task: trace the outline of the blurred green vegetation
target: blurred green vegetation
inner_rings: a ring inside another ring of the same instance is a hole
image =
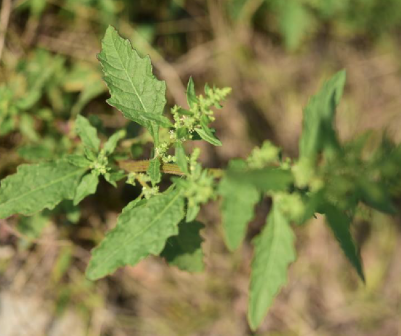
[[[78,142],[71,123],[79,112],[89,117],[104,137],[121,128],[126,128],[129,136],[123,145],[131,148],[132,158],[140,158],[145,155],[138,146],[143,140],[136,124],[126,124],[122,116],[105,103],[108,95],[96,57],[107,25],[113,25],[143,54],[149,54],[158,77],[167,81],[169,104],[185,104],[185,83],[192,74],[198,86],[206,82],[233,86],[233,94],[217,118],[216,129],[224,145],[220,148],[202,147],[202,159],[207,167],[222,167],[230,158],[247,156],[253,146],[269,139],[283,147],[287,156],[295,155],[301,127],[302,109],[322,80],[341,68],[347,68],[348,78],[344,100],[339,107],[337,124],[342,139],[354,138],[367,129],[373,130],[367,142],[373,149],[385,134],[395,141],[400,141],[401,113],[401,0],[285,0],[136,0],[1,0],[0,26],[0,179],[14,171],[18,165],[72,152]],[[72,325],[80,326],[73,335],[251,335],[246,323],[247,282],[251,252],[250,244],[232,255],[223,246],[215,204],[201,214],[205,229],[206,272],[199,275],[184,274],[152,259],[96,283],[87,282],[83,273],[89,257],[89,251],[115,223],[117,213],[139,191],[132,187],[120,185],[115,189],[102,182],[98,194],[77,207],[66,201],[52,211],[32,217],[13,217],[0,222],[0,305],[7,295],[13,295],[16,307],[19,299],[29,309],[31,300],[39,300],[41,308],[28,311],[29,320],[24,314],[6,324],[19,335],[43,335],[46,329],[35,323],[35,316],[42,310],[49,329],[61,324],[64,332],[73,329],[63,325],[65,316],[73,316]],[[354,236],[363,247],[367,282],[366,287],[358,283],[319,218],[312,225],[298,230],[299,260],[291,269],[289,284],[276,301],[271,313],[257,335],[395,335],[400,332],[401,272],[399,260],[401,253],[400,218],[372,212],[359,214]],[[261,204],[250,231],[248,241],[262,224],[261,220],[268,210],[268,204]],[[6,321],[0,308],[0,325]],[[368,216],[374,225],[367,224]]]

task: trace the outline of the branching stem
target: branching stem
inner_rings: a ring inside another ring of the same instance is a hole
[[[123,169],[128,172],[134,173],[147,172],[149,165],[149,161],[147,160],[133,161],[135,160],[126,160],[124,161],[119,161],[118,163],[119,167]],[[176,164],[166,163],[162,163],[161,168],[161,172],[163,173],[181,176],[185,175]],[[208,170],[214,177],[219,178],[223,176],[224,172],[222,169],[213,168]]]

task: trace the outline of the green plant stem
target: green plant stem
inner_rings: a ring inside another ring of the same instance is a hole
[[[130,160],[118,161],[118,166],[128,172],[134,173],[147,172],[149,165],[149,160],[142,160],[138,161]],[[161,172],[163,173],[181,176],[185,176],[185,173],[181,171],[178,165],[169,163],[162,163],[161,168]],[[224,175],[224,170],[215,168],[213,168],[208,171],[216,178],[220,178]]]

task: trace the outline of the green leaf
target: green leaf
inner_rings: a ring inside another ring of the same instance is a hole
[[[183,173],[187,174],[189,173],[188,166],[188,161],[185,152],[185,150],[182,143],[177,141],[175,144],[175,150],[176,162],[178,166]]]
[[[247,225],[254,217],[254,207],[260,198],[260,194],[256,187],[250,184],[237,183],[235,179],[231,179],[226,176],[220,182],[218,191],[222,198],[221,208],[222,216],[222,220],[226,244],[230,250],[234,250],[239,247],[245,236]]]
[[[83,177],[79,185],[78,185],[74,199],[74,205],[76,205],[80,203],[84,198],[95,193],[99,182],[99,176],[91,172],[89,173]]]
[[[365,282],[365,279],[361,260],[360,255],[357,249],[351,234],[350,230],[351,218],[343,212],[332,205],[326,204],[323,208],[324,213],[326,217],[328,224],[331,229],[339,243],[344,253],[352,265],[356,270],[361,279]]]
[[[193,112],[185,109],[181,107],[177,107],[179,108],[177,110],[178,114],[188,116],[193,116],[194,114]]]
[[[286,48],[291,51],[296,50],[301,44],[303,40],[307,35],[311,27],[311,23],[313,22],[313,17],[308,10],[308,8],[297,0],[288,0],[281,2],[279,9],[279,17],[280,29],[283,36]]]
[[[300,141],[300,158],[306,158],[315,161],[317,156],[320,151],[325,150],[328,154],[338,150],[339,144],[334,126],[336,108],[340,101],[343,91],[346,79],[346,73],[344,70],[339,72],[326,82],[317,94],[312,97],[304,110],[303,130]]]
[[[203,115],[200,120],[201,129],[197,128],[195,130],[202,139],[216,146],[222,146],[222,144],[220,140],[214,135],[214,130],[212,131],[208,126],[210,119],[205,115]]]
[[[126,136],[126,131],[124,130],[120,130],[112,135],[107,141],[104,145],[104,149],[106,153],[106,155],[108,155],[112,154],[115,150],[116,146],[117,146],[118,142]]]
[[[73,154],[74,155],[67,155],[65,158],[68,162],[77,167],[85,168],[89,168],[90,164],[91,166],[91,161],[90,161],[85,157],[81,155],[77,155]]]
[[[116,182],[120,181],[122,179],[127,176],[126,172],[122,170],[112,169],[112,170],[104,175],[105,180],[109,183],[115,187],[117,187],[117,186]]]
[[[190,77],[188,82],[186,94],[187,102],[189,107],[192,108],[198,103],[198,100],[196,96],[194,81],[193,81],[192,77]]]
[[[361,201],[373,208],[379,211],[390,214],[396,214],[397,210],[393,204],[388,188],[378,182],[372,182],[366,179],[360,178],[358,187],[360,195]]]
[[[199,231],[205,227],[201,222],[193,221],[195,222],[182,222],[178,225],[179,229],[179,234],[168,239],[165,247],[161,254],[167,261],[171,265],[177,266],[179,269],[190,272],[200,272],[204,270],[203,253],[201,248],[202,238]]]
[[[145,202],[141,202],[135,206],[127,206],[119,217],[116,227],[107,233],[103,241],[92,252],[92,257],[86,272],[88,279],[95,280],[112,273],[119,267],[127,265],[134,265],[149,255],[159,255],[163,249],[168,238],[178,234],[178,225],[184,216],[184,199],[180,190],[176,190],[167,193],[155,196]]]
[[[201,124],[202,128],[195,128],[196,133],[204,140],[215,146],[222,146],[222,144],[220,140],[215,137],[215,136],[209,127],[202,125]]]
[[[69,222],[73,224],[77,224],[79,221],[81,216],[81,212],[79,207],[74,205],[72,201],[68,200],[64,200],[57,206],[61,208],[60,209],[61,213],[65,214],[66,218]]]
[[[159,158],[155,158],[149,161],[149,166],[147,172],[150,178],[153,185],[154,185],[158,184],[161,180],[161,172],[160,167],[161,169],[161,163]]]
[[[230,179],[234,180],[238,183],[253,185],[254,187],[263,192],[280,191],[285,191],[290,187],[293,182],[293,177],[290,171],[278,168],[267,167],[269,168],[250,170],[239,171],[233,170],[227,170],[227,175]]]
[[[22,114],[20,115],[19,126],[19,130],[21,133],[23,135],[29,140],[33,142],[37,142],[39,140],[39,136],[35,128],[35,120],[31,115],[27,114]]]
[[[289,264],[296,260],[296,256],[294,246],[294,235],[288,221],[280,211],[275,203],[267,219],[267,224],[263,229],[259,236],[256,237],[253,242],[255,250],[252,265],[249,299],[248,318],[249,323],[252,330],[256,330],[261,323],[272,303],[274,298],[287,280],[287,273]]]
[[[187,208],[186,218],[186,222],[191,222],[195,220],[200,210],[200,205],[198,204],[194,204],[196,205],[192,205]]]
[[[76,126],[76,131],[78,135],[81,139],[84,145],[90,149],[95,152],[98,152],[100,145],[100,141],[97,135],[97,131],[96,128],[91,125],[88,119],[80,115],[78,115],[76,121],[75,128]]]
[[[166,101],[165,94],[166,86],[164,81],[160,81],[153,75],[152,70],[151,62],[148,56],[141,58],[138,54],[132,47],[129,41],[121,38],[113,27],[109,26],[102,42],[102,50],[98,57],[103,69],[104,77],[111,94],[108,103],[121,111],[125,117],[147,128],[152,134],[152,136],[157,137],[157,126],[171,127],[170,121],[162,115]]]
[[[0,218],[5,218],[14,214],[31,215],[46,208],[52,209],[64,199],[73,199],[78,184],[86,169],[71,165],[67,160],[59,160],[53,162],[43,163],[32,165],[20,165],[17,170],[17,173],[2,180],[0,191]]]

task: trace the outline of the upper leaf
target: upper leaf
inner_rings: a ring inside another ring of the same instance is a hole
[[[179,225],[179,234],[168,239],[165,247],[161,255],[167,260],[170,265],[176,266],[180,269],[190,272],[200,272],[204,270],[203,253],[201,248],[202,238],[199,231],[205,227],[201,222],[194,221],[189,223],[181,222]]]
[[[132,47],[129,41],[121,38],[113,27],[109,26],[102,42],[102,50],[98,57],[103,69],[104,77],[111,94],[111,98],[107,102],[121,111],[125,117],[147,128],[154,134],[155,125],[169,127],[171,124],[168,119],[162,116],[166,101],[165,94],[166,86],[164,81],[160,81],[153,75],[151,61],[148,55],[142,59]]]
[[[0,191],[0,218],[5,218],[14,214],[19,214],[30,215],[45,208],[52,209],[64,199],[73,199],[75,194],[76,189],[81,177],[86,169],[71,164],[65,160],[59,160],[53,162],[34,164],[36,165],[22,165],[18,167],[17,173],[2,180]]]
[[[363,281],[365,281],[365,279],[361,259],[351,234],[350,230],[351,218],[343,212],[332,205],[326,204],[323,209],[327,220],[327,222],[333,232],[341,247],[344,253],[350,262],[352,264]]]
[[[88,119],[78,114],[75,125],[77,134],[81,139],[84,145],[85,146],[89,148],[95,152],[98,152],[100,144],[100,141],[97,135],[97,131],[95,127],[91,125]]]
[[[92,257],[86,272],[87,277],[92,280],[98,279],[108,274],[112,273],[119,267],[126,265],[134,265],[150,254],[157,255],[163,250],[167,239],[171,236],[178,234],[178,224],[184,216],[184,199],[179,189],[162,195],[155,196],[147,201],[136,206],[127,206],[119,217],[116,227],[107,233],[101,244],[92,251]]]
[[[267,224],[262,231],[260,235],[255,238],[253,243],[255,248],[251,277],[249,299],[248,320],[253,331],[260,325],[275,297],[287,279],[287,272],[289,264],[295,260],[296,256],[294,246],[294,235],[287,219],[281,212],[278,206],[275,203],[267,219]]]
[[[219,193],[222,197],[222,202],[221,206],[223,227],[227,246],[231,250],[238,248],[245,236],[247,224],[251,221],[254,215],[254,207],[260,198],[260,194],[254,185],[237,183],[235,179],[231,179],[226,176],[221,181],[219,185]]]
[[[324,149],[330,152],[338,149],[339,145],[334,125],[335,117],[335,110],[341,99],[346,78],[346,73],[344,70],[339,72],[326,82],[317,94],[312,97],[304,110],[303,130],[300,142],[300,158],[306,158],[314,160],[317,154]]]

